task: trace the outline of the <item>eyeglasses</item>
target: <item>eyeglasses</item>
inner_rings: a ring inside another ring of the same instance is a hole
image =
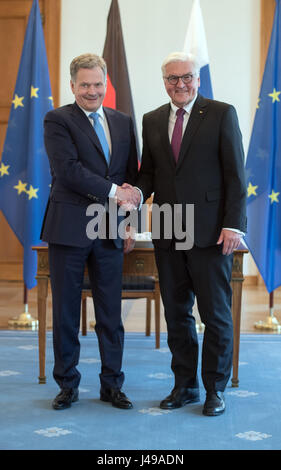
[[[172,85],[177,85],[180,78],[182,80],[184,84],[187,84],[191,82],[195,76],[195,74],[186,74],[181,76],[171,75],[167,77],[163,77]]]

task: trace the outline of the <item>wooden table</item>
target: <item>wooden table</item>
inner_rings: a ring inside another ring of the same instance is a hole
[[[39,355],[39,384],[46,384],[45,365],[46,337],[46,310],[48,291],[49,275],[48,247],[43,245],[33,247],[37,252],[38,257],[37,280],[38,327]],[[242,247],[234,252],[234,259],[232,273],[232,282],[231,280],[233,294],[232,305],[232,311],[234,335],[233,360],[232,386],[237,388],[239,383],[238,374],[240,335],[241,306],[243,275],[243,255],[249,251]],[[128,259],[125,266],[135,265],[137,262],[137,267],[140,274],[151,275],[156,275],[156,268],[153,247],[136,247],[130,254],[125,255]]]

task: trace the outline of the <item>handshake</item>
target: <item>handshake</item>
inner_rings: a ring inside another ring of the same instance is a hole
[[[125,183],[121,186],[117,186],[115,197],[116,203],[126,211],[130,211],[135,210],[137,209],[141,201],[141,192],[135,187],[134,187],[127,183]]]

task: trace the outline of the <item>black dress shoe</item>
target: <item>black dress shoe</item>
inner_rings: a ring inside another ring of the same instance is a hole
[[[100,394],[100,400],[107,402],[111,402],[113,406],[122,409],[130,409],[134,406],[132,404],[126,395],[121,390],[117,389],[101,389]]]
[[[197,389],[189,389],[181,387],[182,388],[174,388],[169,396],[168,396],[163,400],[162,400],[160,404],[160,408],[165,409],[174,409],[179,408],[189,403],[194,403],[199,401],[199,390]]]
[[[57,395],[53,401],[52,405],[54,409],[59,410],[65,409],[71,407],[71,403],[78,401],[79,393],[78,388],[72,388],[68,389],[62,389],[58,395]]]
[[[207,416],[216,416],[222,414],[225,410],[225,405],[223,393],[219,391],[214,391],[216,392],[207,392],[206,396],[206,400],[204,404],[203,410],[203,414]]]

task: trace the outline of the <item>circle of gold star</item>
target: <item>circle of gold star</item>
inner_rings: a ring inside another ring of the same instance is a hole
[[[28,193],[29,198],[28,198],[29,200],[33,198],[38,198],[37,191],[38,193],[39,188],[33,188],[33,187],[31,184],[29,190],[26,190],[27,195]]]
[[[31,99],[33,97],[38,98],[38,93],[37,95],[39,88],[36,88],[31,85],[31,91],[30,95]]]
[[[8,168],[11,166],[7,165],[5,165],[2,161],[1,163],[0,172],[0,176],[3,177],[5,175],[9,175]]]
[[[250,181],[247,189],[248,197],[250,197],[252,195],[257,196],[257,195],[256,191],[258,187],[257,185],[255,186],[254,187]]]
[[[19,196],[22,192],[25,192],[26,194],[27,190],[26,189],[27,183],[24,183],[20,180],[19,180],[17,185],[13,187],[15,188],[13,189],[17,189],[18,193]]]
[[[275,202],[279,203],[278,197],[280,193],[281,192],[275,192],[273,189],[272,192],[268,197],[271,199],[271,204]]]
[[[24,105],[22,101],[23,101],[24,97],[19,97],[16,93],[15,96],[14,100],[12,100],[12,102],[14,105],[14,109],[17,109],[19,107],[24,107]]]
[[[272,103],[276,102],[276,101],[280,102],[279,96],[281,93],[281,91],[278,91],[274,88],[272,93],[268,94],[268,97],[269,95],[272,99]]]

